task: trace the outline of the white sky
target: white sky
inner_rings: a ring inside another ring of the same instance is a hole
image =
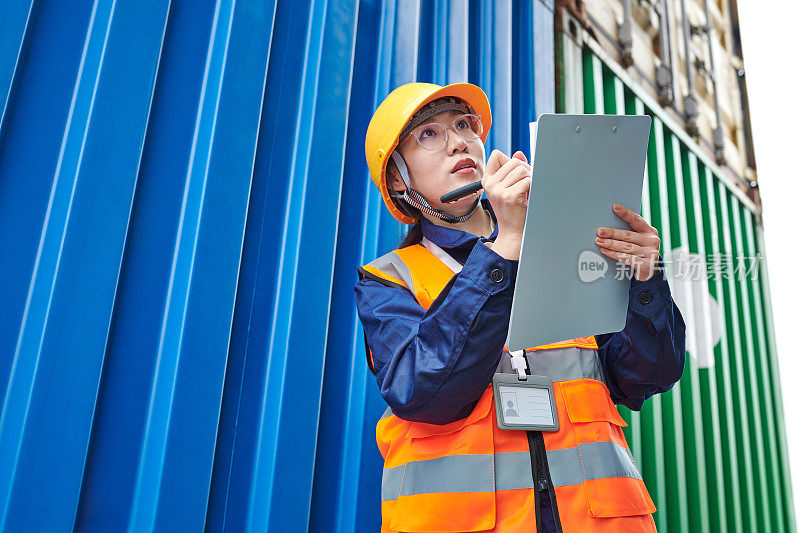
[[[762,199],[765,239],[765,248],[775,323],[782,391],[796,514],[800,504],[800,411],[796,408],[800,403],[800,382],[796,379],[800,373],[800,339],[797,335],[800,303],[796,266],[799,258],[800,234],[798,230],[800,215],[800,172],[798,166],[800,131],[798,56],[799,48],[795,30],[800,17],[800,2],[768,2],[753,0],[738,0],[743,52],[759,183]]]

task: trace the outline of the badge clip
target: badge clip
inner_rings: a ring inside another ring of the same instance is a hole
[[[524,356],[524,350],[518,350],[516,351],[511,351],[509,352],[511,359],[510,358],[512,368],[517,371],[518,376],[519,381],[527,381],[527,373],[526,375],[527,364],[526,360]]]

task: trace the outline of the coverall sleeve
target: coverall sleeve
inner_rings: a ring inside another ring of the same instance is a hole
[[[366,342],[371,349],[380,392],[395,415],[407,420],[438,424],[446,424],[468,416],[488,385],[499,362],[508,333],[509,318],[518,262],[505,259],[478,240],[459,273],[454,275],[427,311],[418,304],[411,292],[403,288],[388,287],[366,277],[355,285],[355,297],[358,314],[364,330]],[[499,274],[491,275],[496,269],[503,273]]]
[[[637,411],[641,410],[645,400],[657,393],[667,392],[682,376],[685,360],[685,325],[682,315],[672,299],[670,289],[661,269],[648,280],[644,282],[631,278],[626,325],[622,331],[595,336],[599,350],[599,354],[612,400]],[[659,266],[663,262],[659,255]]]

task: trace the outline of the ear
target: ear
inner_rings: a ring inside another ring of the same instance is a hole
[[[406,189],[405,183],[404,183],[394,162],[390,160],[387,165],[387,187],[390,189],[400,193],[404,192]]]

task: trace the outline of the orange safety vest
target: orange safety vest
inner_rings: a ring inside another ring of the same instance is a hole
[[[382,483],[382,532],[456,532],[493,531],[508,533],[536,530],[536,491],[533,485],[531,451],[526,431],[501,429],[497,426],[491,382],[468,417],[445,425],[412,422],[396,417],[388,407],[376,428],[377,443],[384,460]],[[615,408],[604,380],[594,336],[534,347],[524,352],[532,373],[552,377],[560,429],[554,432],[543,432],[547,461],[563,532],[656,532],[651,513],[656,511],[621,430],[626,424]],[[424,310],[428,308],[454,274],[451,257],[425,239],[423,243],[395,250],[360,268],[358,274],[410,290]],[[512,373],[508,351],[505,347],[498,371]],[[368,363],[374,373],[371,352],[367,345]]]

